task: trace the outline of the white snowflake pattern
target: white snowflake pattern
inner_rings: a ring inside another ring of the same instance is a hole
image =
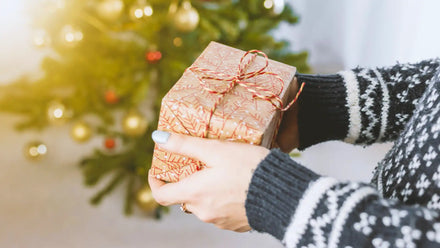
[[[434,220],[434,218],[438,218],[439,216],[440,215],[436,212],[430,209],[422,208],[423,217],[427,220],[430,221]]]
[[[402,197],[403,195],[403,200],[406,201],[407,201],[409,197],[413,192],[414,190],[412,188],[411,184],[408,182],[407,182],[404,189],[402,190],[401,195]]]
[[[390,78],[393,82],[394,81],[398,82],[402,80],[402,74],[399,72],[397,72],[397,73],[391,76]]]
[[[418,134],[417,143],[418,141],[418,146],[419,148],[423,147],[426,142],[427,141],[429,137],[429,133],[428,132],[425,127],[425,129],[421,130],[421,132],[422,133]],[[421,128],[416,128],[419,129]]]
[[[398,239],[396,239],[395,246],[401,248],[416,248],[416,243],[415,245],[414,240],[419,240],[421,236],[422,232],[420,230],[413,228],[409,226],[404,226],[401,228],[402,238]]]
[[[438,91],[433,90],[432,92],[431,90],[429,97],[427,99],[427,103],[429,103],[425,106],[428,108],[432,108],[434,103],[438,98],[439,96],[437,92]]]
[[[416,187],[418,190],[418,196],[422,196],[425,192],[425,190],[429,187],[431,183],[430,182],[425,174],[422,174],[419,179],[416,183]]]
[[[434,194],[431,199],[428,203],[428,205],[427,203],[428,208],[433,209],[440,209],[440,196],[438,194]]]
[[[427,239],[433,242],[435,242],[440,243],[440,223],[435,223],[433,226],[433,230],[428,231],[426,234]]]
[[[361,221],[355,223],[354,225],[354,229],[359,232],[361,232],[365,235],[369,235],[372,231],[373,230],[371,226],[376,224],[376,216],[370,215],[368,215],[368,214],[364,212],[360,214]]]
[[[410,174],[413,175],[414,175],[416,170],[420,167],[421,163],[419,159],[419,156],[416,154],[412,159],[408,167],[410,171]],[[404,172],[402,172],[400,173],[405,174],[405,171],[402,171]],[[402,170],[404,170],[403,168],[402,166]]]
[[[425,67],[420,68],[420,72],[421,74],[425,74],[432,73],[432,71],[431,67],[427,66],[423,66]]]
[[[401,92],[396,95],[397,97],[398,98],[399,98],[401,102],[408,102],[407,95],[408,97],[409,90],[405,90]]]
[[[428,151],[423,157],[423,159],[426,163],[424,164],[428,167],[430,167],[432,163],[432,159],[433,161],[437,156],[438,154],[432,146],[429,146]]]
[[[389,242],[384,240],[381,238],[374,238],[372,241],[373,246],[376,248],[388,248],[390,247],[390,243]]]
[[[382,218],[382,223],[386,226],[391,226],[391,225],[396,227],[400,226],[401,220],[403,218],[407,216],[408,214],[409,213],[405,210],[398,210],[392,209],[390,210],[391,216],[386,216]]]
[[[395,117],[396,117],[397,121],[396,119],[396,124],[398,123],[400,125],[406,122],[406,121],[409,116],[408,114],[402,113],[397,113]]]

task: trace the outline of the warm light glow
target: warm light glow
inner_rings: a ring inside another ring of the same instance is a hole
[[[168,14],[170,15],[174,15],[177,11],[178,7],[177,3],[173,1],[170,5],[169,7]]]
[[[61,103],[57,102],[53,102],[48,105],[47,114],[48,120],[55,123],[60,123],[65,121],[66,117],[66,110],[65,106]]]
[[[34,42],[36,46],[40,47],[45,45],[45,41],[43,37],[34,37]]]
[[[75,141],[79,142],[83,142],[88,141],[92,134],[92,131],[87,123],[78,122],[72,127],[71,132],[71,136]]]
[[[39,145],[37,148],[37,152],[42,155],[46,154],[47,152],[47,147],[43,144]]]
[[[274,1],[272,0],[265,0],[264,3],[264,7],[267,9],[271,9],[273,7],[274,3]]]
[[[153,10],[151,6],[147,6],[144,8],[144,12],[145,16],[152,16],[153,12]]]
[[[42,0],[42,7],[46,9],[47,11],[52,12],[52,13],[64,8],[65,8],[65,0]]]
[[[58,119],[63,117],[64,114],[63,109],[59,108],[58,108],[54,110],[53,115],[54,117]]]
[[[122,1],[115,1],[111,2],[111,3],[109,7],[110,8],[113,10],[115,10],[119,11],[123,9],[124,5]]]
[[[105,18],[109,20],[113,20],[118,18],[120,15],[124,7],[124,3],[120,0],[106,0],[100,2],[97,9],[100,16]]]
[[[183,9],[190,10],[192,7],[191,3],[189,2],[191,1],[184,1],[182,4]]]
[[[66,33],[65,36],[65,40],[68,42],[73,42],[75,39],[75,37],[73,33]]]
[[[285,0],[274,0],[274,6],[273,10],[274,14],[278,14],[277,15],[282,13],[285,7]]]
[[[81,127],[76,127],[78,128],[74,129],[74,135],[81,138],[85,136],[86,136],[86,130],[85,128],[80,126]]]
[[[149,202],[153,200],[152,194],[146,191],[144,191],[140,193],[139,196],[139,200],[142,202]]]
[[[78,28],[74,27],[70,25],[65,25],[67,26],[64,26],[61,32],[63,36],[64,41],[68,43],[73,45],[82,40],[83,39],[83,35],[82,31]]]
[[[134,14],[135,17],[139,19],[142,18],[144,13],[143,13],[142,9],[135,9]]]
[[[284,9],[285,5],[285,0],[265,0],[264,3],[264,7],[267,9],[272,9],[274,14],[278,14],[277,15],[282,13]]]
[[[42,29],[38,30],[37,29],[34,33],[33,41],[35,45],[35,46],[39,47],[43,47],[49,45],[50,41],[50,38],[46,31]]]
[[[127,126],[130,128],[136,128],[140,126],[140,121],[138,117],[131,117],[127,119],[126,122]]]
[[[38,148],[36,147],[31,147],[29,150],[29,155],[32,157],[36,157],[40,155],[38,151]]]
[[[83,33],[81,31],[77,31],[75,34],[75,38],[77,41],[81,41],[83,38]]]

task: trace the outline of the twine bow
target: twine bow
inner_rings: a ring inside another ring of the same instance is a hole
[[[243,55],[238,66],[238,70],[236,75],[231,75],[218,72],[204,68],[196,67],[191,67],[187,69],[193,72],[199,80],[202,87],[207,91],[211,93],[224,95],[231,91],[237,84],[243,87],[248,91],[252,93],[253,98],[258,98],[270,102],[277,110],[284,111],[288,110],[297,100],[302,91],[305,84],[303,81],[294,99],[285,107],[279,95],[284,90],[284,81],[277,73],[265,71],[269,64],[269,60],[267,56],[264,52],[256,50],[250,50]],[[257,83],[247,81],[248,79],[257,77],[263,75],[272,75],[281,85],[279,92],[273,92]],[[262,55],[265,59],[265,65],[256,71],[246,72],[251,63],[256,59],[257,55]],[[209,84],[206,80],[212,80],[226,82],[226,85],[222,84],[222,85]],[[252,55],[252,57],[246,61],[245,60],[248,55]]]

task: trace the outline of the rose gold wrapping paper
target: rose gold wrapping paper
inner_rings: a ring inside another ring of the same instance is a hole
[[[200,137],[204,137],[207,131],[207,138],[249,143],[270,148],[273,144],[282,114],[268,101],[254,98],[252,94],[240,85],[236,85],[231,91],[224,95],[207,92],[201,85],[199,79],[192,71],[187,70],[162,100],[158,129],[166,131]],[[203,168],[203,163],[187,157],[167,152],[156,146],[150,173],[160,179],[169,182],[175,182]],[[226,74],[233,75],[237,73],[239,63],[245,52],[238,49],[232,48],[212,41],[209,45],[191,66],[203,68]],[[279,97],[286,103],[290,86],[296,71],[294,67],[269,59],[269,65],[266,70],[277,74],[284,80],[284,86],[272,75],[265,75],[247,79],[248,81],[257,82],[266,88],[274,92],[282,91]],[[257,70],[265,65],[265,59],[259,55],[249,66],[248,71]],[[221,86],[223,82],[219,81],[215,83]]]

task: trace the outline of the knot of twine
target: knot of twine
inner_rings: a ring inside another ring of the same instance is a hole
[[[243,55],[238,66],[237,74],[233,75],[226,74],[208,69],[199,67],[191,67],[187,69],[193,72],[199,80],[201,86],[207,91],[211,93],[224,95],[231,91],[237,84],[243,87],[252,94],[253,98],[258,98],[270,102],[277,110],[284,111],[288,110],[297,100],[302,91],[305,84],[303,81],[295,97],[288,105],[284,106],[279,94],[283,91],[285,82],[283,80],[279,75],[273,72],[266,71],[269,64],[269,60],[267,56],[264,52],[257,50],[250,50]],[[260,76],[263,75],[272,75],[281,85],[279,92],[274,92],[256,83],[247,81],[248,79]],[[253,63],[258,55],[265,57],[265,65],[258,70],[247,72],[248,67]],[[211,80],[225,82],[227,84],[210,84],[205,80]],[[245,60],[248,55],[252,57],[246,61]]]

